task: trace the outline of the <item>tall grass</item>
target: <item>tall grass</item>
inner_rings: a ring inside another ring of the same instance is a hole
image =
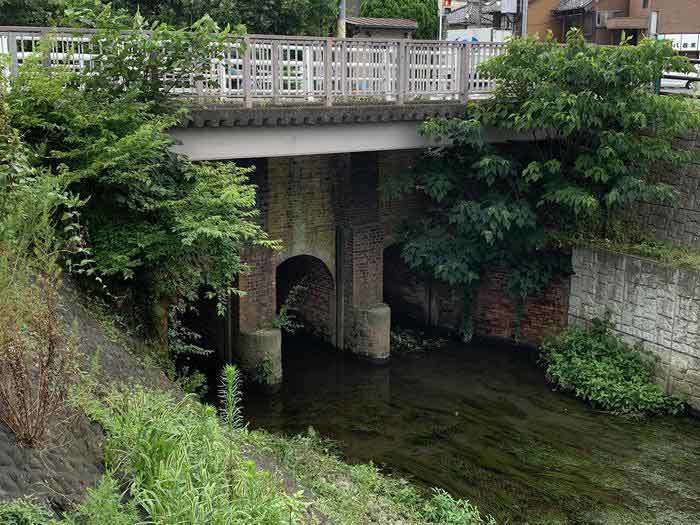
[[[306,505],[297,497],[288,495],[269,473],[258,470],[254,463],[246,459],[240,448],[230,438],[227,428],[222,425],[213,407],[201,405],[188,396],[181,400],[176,400],[168,394],[145,390],[125,391],[110,392],[101,402],[88,404],[89,415],[101,423],[107,432],[106,461],[109,467],[121,473],[128,481],[128,495],[132,503],[154,524],[273,525],[300,522]]]

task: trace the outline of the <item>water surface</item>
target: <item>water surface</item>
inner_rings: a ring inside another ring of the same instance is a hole
[[[285,433],[303,433],[310,425],[322,435],[340,442],[342,452],[349,461],[373,461],[424,486],[440,486],[456,496],[468,498],[503,524],[700,524],[700,420],[668,417],[638,421],[599,413],[574,398],[552,391],[530,352],[521,348],[481,343],[452,345],[442,350],[393,357],[389,365],[380,367],[349,358],[338,352],[308,343],[285,343],[284,354],[285,384],[276,396],[247,395],[244,406],[252,426]]]

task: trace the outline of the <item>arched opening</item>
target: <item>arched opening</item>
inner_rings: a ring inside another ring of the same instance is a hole
[[[335,307],[336,303],[335,294],[335,285],[333,276],[322,260],[306,254],[289,258],[276,268],[276,299],[278,316],[284,307],[289,315],[294,334],[310,336],[319,341],[331,344],[335,343],[336,324]]]
[[[392,314],[392,325],[445,330],[452,332],[456,332],[462,329],[465,315],[464,298],[464,289],[458,286],[452,286],[411,270],[401,257],[401,246],[392,245],[384,249],[384,274],[383,286],[384,302],[390,306]]]
[[[399,245],[395,244],[384,249],[383,259],[384,263],[383,280],[383,290],[384,302],[390,306],[392,314],[392,323],[404,324],[409,326],[414,325],[426,326],[430,324],[430,314],[431,288],[429,282],[410,270],[401,257],[401,249]]]

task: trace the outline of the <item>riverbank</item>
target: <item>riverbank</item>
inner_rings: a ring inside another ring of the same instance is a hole
[[[320,524],[384,523],[419,524],[484,524],[477,510],[465,501],[456,500],[443,491],[432,492],[416,488],[403,479],[386,475],[372,464],[347,464],[333,453],[333,448],[312,431],[292,438],[244,428],[230,429],[220,422],[215,409],[201,404],[193,397],[186,397],[140,349],[141,342],[121,332],[104,311],[89,306],[69,282],[62,292],[62,313],[66,326],[78,327],[83,375],[72,401],[75,408],[72,419],[57,426],[48,445],[38,451],[18,448],[10,431],[0,432],[0,523],[12,522],[20,513],[33,513],[36,525],[52,523],[54,513],[62,517],[61,523],[130,524],[146,518],[156,523],[172,523],[175,515],[190,523],[223,523],[260,524],[297,523]],[[143,492],[147,481],[163,492]],[[123,493],[130,495],[125,501],[119,495]]]

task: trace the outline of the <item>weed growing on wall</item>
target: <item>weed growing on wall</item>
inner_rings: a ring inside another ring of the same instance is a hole
[[[612,332],[610,321],[595,319],[590,328],[570,327],[561,334],[546,340],[541,347],[541,360],[546,369],[547,378],[560,389],[574,393],[578,397],[605,411],[622,414],[681,414],[685,409],[685,403],[679,398],[665,394],[654,382],[655,357],[639,347],[631,347]]]

